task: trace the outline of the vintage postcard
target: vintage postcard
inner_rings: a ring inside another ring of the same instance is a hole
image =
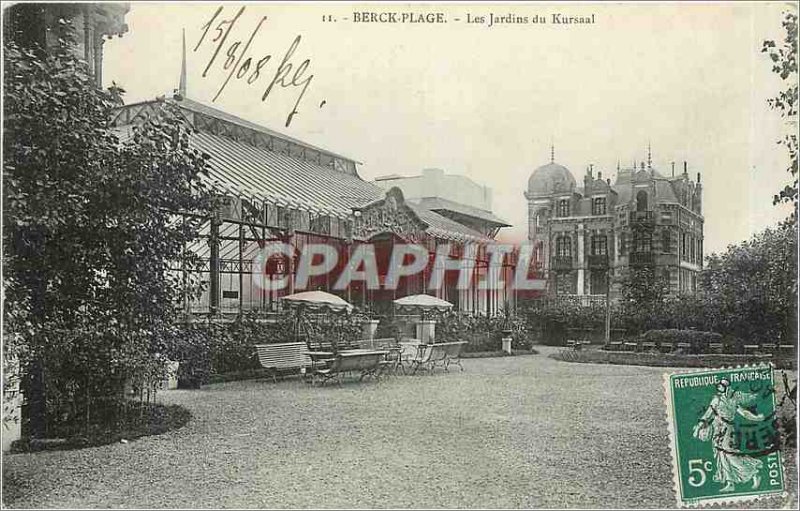
[[[3,508],[152,509],[523,509],[731,507],[796,508],[798,503],[797,422],[798,311],[797,2],[534,2],[2,1],[2,504]]]

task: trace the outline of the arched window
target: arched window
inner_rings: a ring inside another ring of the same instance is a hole
[[[559,257],[571,257],[571,238],[568,236],[559,236],[556,240],[556,255]]]
[[[636,198],[636,205],[637,211],[648,211],[648,197],[646,192],[642,190],[637,193]]]
[[[558,217],[568,217],[570,214],[570,207],[568,199],[562,199],[558,201],[557,211]]]
[[[666,253],[671,252],[671,233],[669,229],[662,230],[662,251]]]

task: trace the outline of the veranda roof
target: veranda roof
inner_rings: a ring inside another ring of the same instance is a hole
[[[209,163],[210,168],[209,183],[226,194],[243,198],[345,219],[351,217],[354,209],[383,199],[386,194],[385,190],[359,177],[355,171],[341,171],[292,154],[254,145],[235,135],[236,131],[245,128],[302,145],[308,149],[343,158],[354,165],[354,160],[311,145],[187,98],[175,103],[191,113],[200,114],[206,119],[212,117],[221,123],[229,123],[233,127],[212,132],[196,119],[187,113],[187,119],[197,130],[190,136],[190,145],[211,156]],[[425,231],[433,237],[462,242],[493,243],[492,239],[477,231],[437,213],[421,205],[405,202],[428,227]],[[117,115],[113,130],[123,142],[130,138],[134,124],[141,121],[154,110],[146,102],[124,106],[132,111]]]

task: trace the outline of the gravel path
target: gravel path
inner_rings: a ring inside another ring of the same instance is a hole
[[[537,356],[464,360],[465,371],[384,378],[380,381],[313,388],[299,381],[246,381],[212,385],[198,391],[161,392],[161,400],[190,408],[194,418],[180,430],[127,443],[80,450],[4,456],[4,505],[13,507],[118,508],[388,508],[674,507],[673,495],[660,368],[571,364],[548,359],[546,348]],[[772,500],[771,505],[790,505]]]

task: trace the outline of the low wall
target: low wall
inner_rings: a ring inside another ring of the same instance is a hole
[[[587,349],[581,350],[563,349],[550,355],[551,358],[568,362],[667,367],[715,368],[772,362],[777,369],[796,369],[796,359],[783,357],[766,357],[751,355],[721,354],[707,354],[699,355],[644,353]]]

